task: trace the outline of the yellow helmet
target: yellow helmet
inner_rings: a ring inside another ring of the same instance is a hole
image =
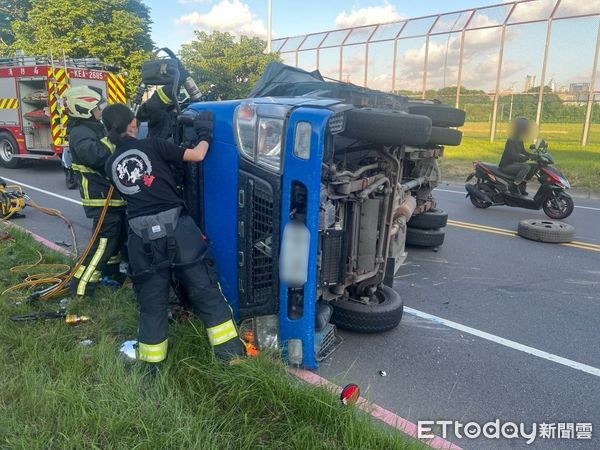
[[[91,86],[80,85],[69,88],[64,94],[65,110],[68,115],[75,118],[81,118],[86,119],[92,117],[92,110],[100,105],[105,101],[102,95],[102,90],[99,88]]]

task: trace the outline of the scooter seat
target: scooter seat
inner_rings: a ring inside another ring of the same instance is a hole
[[[495,175],[505,179],[512,180],[514,177],[510,175],[505,173],[496,165],[488,163],[483,163],[483,162],[480,164],[489,170]]]

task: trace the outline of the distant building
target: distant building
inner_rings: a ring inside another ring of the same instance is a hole
[[[536,75],[526,75],[524,84],[524,88],[523,92],[529,92],[534,86],[535,88]]]
[[[572,93],[574,101],[580,103],[584,103],[588,101],[589,96],[590,82],[584,82],[580,83],[571,83],[568,90]]]

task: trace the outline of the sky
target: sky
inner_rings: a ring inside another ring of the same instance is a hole
[[[501,3],[503,0],[425,0],[273,0],[273,38],[279,38],[353,26],[386,22]],[[217,30],[266,38],[268,0],[144,0],[151,9],[153,23],[152,36],[157,46],[166,46],[177,51],[181,44],[193,39],[195,30],[211,31]],[[553,26],[546,81],[554,80],[556,85],[568,87],[569,83],[589,81],[599,21],[598,16],[592,18],[558,21]],[[522,89],[526,75],[536,75],[539,84],[546,31],[546,23],[508,27],[500,89]],[[464,50],[463,84],[468,88],[494,89],[499,54],[500,28],[467,32]],[[429,45],[428,87],[437,88],[456,84],[460,49],[460,34],[431,37]],[[396,88],[419,89],[422,83],[425,42],[421,38],[400,40],[398,47],[398,64]],[[380,89],[391,89],[392,51],[391,43],[371,44],[369,51],[368,86]],[[364,46],[345,47],[343,78],[358,84],[364,81]],[[563,0],[556,16],[571,14],[600,13],[600,0]],[[526,20],[547,14],[556,0],[538,0],[529,4],[519,5],[513,14],[515,19]],[[339,50],[321,50],[319,70],[327,75],[338,78]],[[484,10],[472,18],[472,23],[479,25],[497,24],[508,10],[508,5]],[[298,65],[312,71],[316,65],[316,52],[301,52]],[[445,17],[438,27],[451,27],[465,20],[466,14]],[[283,53],[284,61],[295,65],[295,55]],[[427,23],[422,23],[420,28],[427,27]]]

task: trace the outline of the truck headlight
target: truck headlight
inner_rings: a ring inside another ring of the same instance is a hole
[[[234,114],[235,134],[238,147],[243,154],[249,159],[254,160],[255,158],[255,144],[257,115],[254,106],[247,104],[242,104],[237,107]]]
[[[261,165],[279,171],[281,166],[281,152],[283,132],[284,122],[282,119],[268,118],[259,118],[258,135],[257,162]]]

